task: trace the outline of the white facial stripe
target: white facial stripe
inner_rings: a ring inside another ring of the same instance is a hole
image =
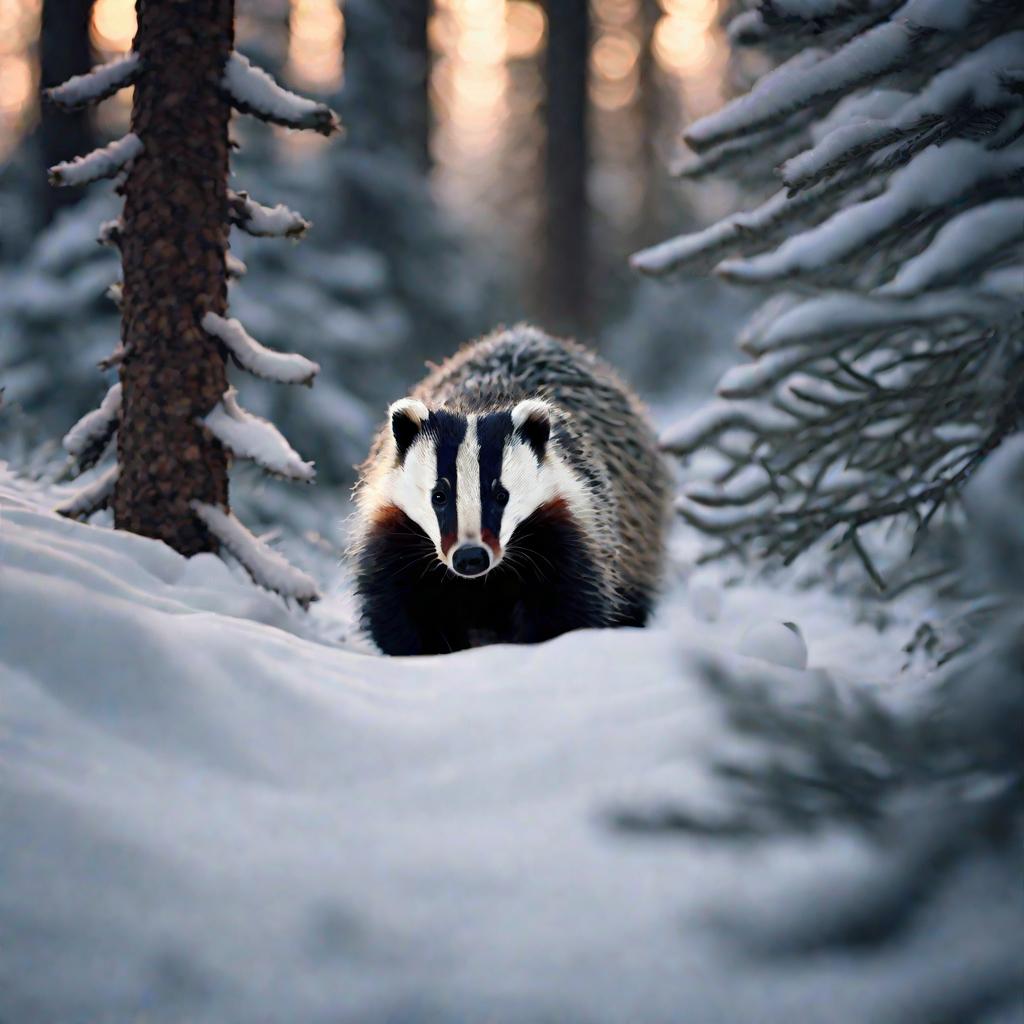
[[[457,502],[456,509],[459,540],[479,540],[481,528],[481,504],[479,446],[477,431],[477,415],[469,415],[467,419],[467,429],[456,458],[457,492]]]
[[[430,499],[436,476],[436,456],[434,447],[422,437],[416,440],[407,452],[403,465],[393,470],[389,497],[394,503],[425,531],[436,546],[440,547],[441,540],[439,523]]]
[[[511,497],[503,512],[499,538],[502,548],[507,546],[516,528],[539,507],[560,498],[567,501],[571,514],[589,525],[593,518],[592,498],[586,488],[556,453],[549,450],[539,468],[533,450],[523,442],[514,439],[507,443],[503,455],[501,480]]]

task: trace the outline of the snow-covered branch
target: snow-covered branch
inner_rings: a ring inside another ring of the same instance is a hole
[[[241,367],[255,376],[280,383],[310,385],[320,368],[318,364],[298,354],[276,352],[265,347],[249,335],[237,319],[223,317],[208,311],[202,318],[201,325],[206,331],[220,340]]]
[[[72,77],[60,85],[44,91],[44,96],[51,102],[65,109],[74,109],[99,102],[113,95],[121,89],[133,84],[138,78],[143,68],[137,53],[133,52],[94,68],[82,75]]]
[[[227,276],[229,279],[237,279],[243,277],[247,272],[247,266],[241,259],[230,252],[226,252],[226,260],[225,267]]]
[[[86,414],[67,432],[62,441],[63,447],[75,460],[80,470],[84,470],[93,465],[100,458],[116,432],[120,417],[122,401],[121,383],[115,383],[107,392],[98,408]]]
[[[122,218],[118,217],[101,223],[97,238],[97,242],[102,245],[118,249],[121,243],[123,224]]]
[[[253,534],[231,513],[212,505],[194,501],[192,507],[197,516],[211,533],[238,561],[258,585],[298,602],[304,608],[320,597],[315,581],[310,576],[287,562],[285,558]]]
[[[139,137],[133,133],[128,134],[104,147],[94,150],[88,154],[56,165],[49,169],[49,182],[55,186],[81,186],[100,179],[114,177],[142,153],[143,145]]]
[[[87,486],[81,488],[65,501],[58,505],[55,510],[59,515],[73,519],[84,519],[108,505],[112,497],[119,474],[119,466],[114,464]]]
[[[731,24],[731,39],[759,48],[779,63],[746,94],[690,128],[687,138],[697,156],[678,173],[695,178],[722,170],[759,188],[777,174],[783,186],[759,206],[635,254],[632,266],[650,276],[711,271],[740,284],[794,283],[792,293],[776,292],[750,319],[738,342],[753,361],[730,369],[719,381],[717,399],[665,433],[662,446],[685,460],[699,451],[678,508],[684,518],[717,538],[718,553],[747,551],[789,560],[827,535],[857,557],[877,583],[880,579],[861,530],[870,523],[903,518],[919,532],[953,500],[984,459],[1021,424],[1020,396],[1024,391],[1024,271],[1019,254],[1024,238],[1024,25],[1001,0],[870,0],[759,0]]]
[[[1024,171],[1024,149],[1017,147],[993,152],[969,140],[955,140],[942,147],[930,147],[893,175],[885,192],[877,197],[841,210],[822,224],[790,238],[775,250],[747,260],[728,260],[719,265],[717,272],[728,279],[748,283],[760,283],[813,272],[838,263],[893,229],[932,211],[945,216],[951,203],[970,195],[972,190],[1003,182],[1010,182]]]
[[[311,484],[315,477],[314,464],[302,460],[272,423],[241,408],[234,388],[229,388],[220,402],[201,422],[237,457],[249,459],[268,472],[278,476]]]
[[[328,106],[300,96],[283,88],[265,71],[252,65],[246,57],[236,51],[232,53],[225,68],[222,84],[236,109],[273,123],[297,129],[310,129],[324,135],[329,135],[341,129],[338,117]]]
[[[229,216],[232,223],[251,235],[258,237],[283,237],[296,239],[302,237],[311,226],[310,222],[294,211],[281,204],[271,207],[264,206],[252,199],[247,192],[228,192]]]

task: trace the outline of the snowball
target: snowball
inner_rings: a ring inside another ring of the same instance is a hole
[[[794,622],[763,621],[749,626],[740,641],[737,649],[739,653],[776,665],[801,670],[806,669],[808,661],[807,647],[799,627]]]

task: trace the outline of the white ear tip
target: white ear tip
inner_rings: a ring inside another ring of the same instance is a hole
[[[392,403],[389,407],[388,414],[389,418],[393,418],[396,413],[411,417],[421,424],[429,418],[429,411],[424,403],[416,399],[406,397]]]
[[[539,399],[525,399],[515,406],[511,414],[514,427],[520,427],[529,419],[550,419],[551,410],[549,404]]]

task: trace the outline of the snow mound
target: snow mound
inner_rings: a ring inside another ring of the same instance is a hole
[[[97,1020],[233,1024],[245,1021],[504,1021],[679,1022],[682,1005],[689,1024],[739,1020],[788,1023],[798,1006],[804,1019],[863,1024],[904,983],[900,956],[882,967],[840,957],[806,970],[738,966],[702,924],[708,899],[727,898],[749,867],[731,851],[669,843],[637,844],[612,830],[603,816],[612,801],[661,794],[708,798],[704,754],[723,736],[717,709],[694,667],[699,656],[750,665],[729,652],[737,619],[764,605],[801,621],[811,640],[812,666],[886,646],[817,595],[751,589],[725,593],[720,624],[695,618],[682,590],[670,598],[655,629],[579,632],[533,648],[494,647],[440,658],[388,659],[362,654],[357,643],[318,640],[351,632],[343,598],[328,594],[312,618],[288,609],[211,555],[186,560],[158,542],[60,519],[42,506],[43,493],[0,473],[0,878],[0,1018],[13,1024]],[[813,675],[757,665],[779,690],[797,695]],[[922,938],[921,962],[945,935]]]

